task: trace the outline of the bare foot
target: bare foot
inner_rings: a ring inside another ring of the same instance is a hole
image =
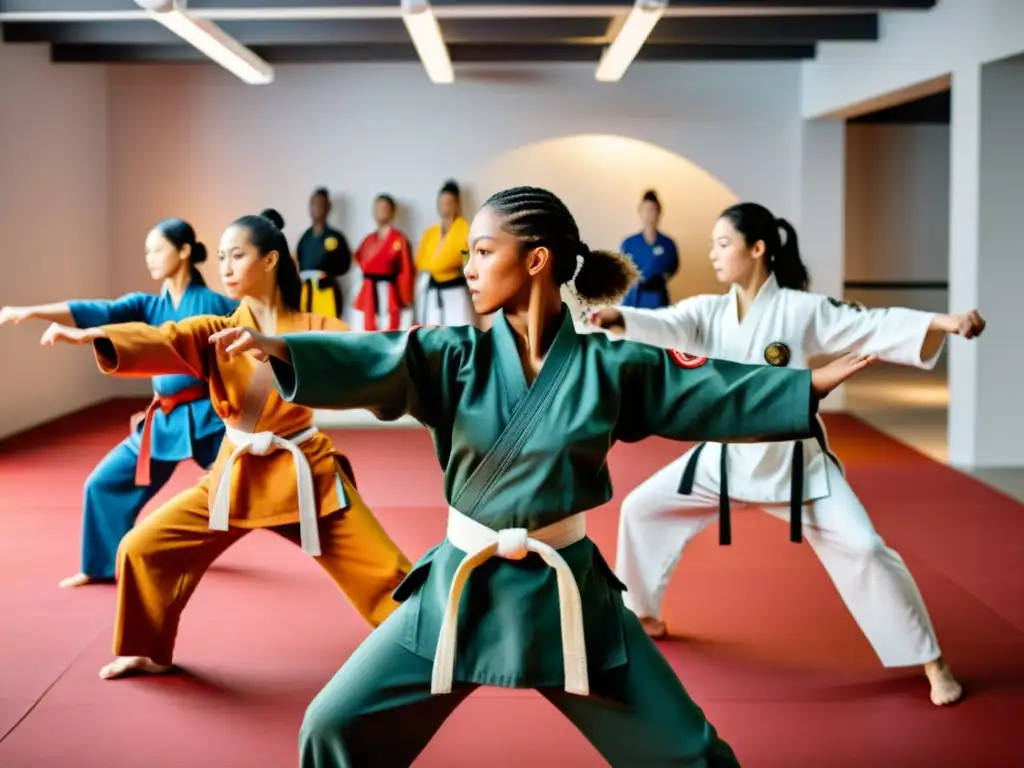
[[[664,638],[667,634],[667,627],[664,621],[648,617],[640,618],[640,622],[646,634],[653,639]]]
[[[950,670],[941,657],[924,665],[925,673],[931,685],[930,699],[937,706],[944,706],[952,704],[962,697],[962,688]]]
[[[83,586],[92,583],[93,579],[85,573],[78,573],[59,581],[59,588],[74,588]]]
[[[171,670],[171,665],[163,665],[157,664],[147,657],[139,657],[118,657],[100,670],[99,675],[102,679],[114,679],[130,673],[157,674],[163,674]]]

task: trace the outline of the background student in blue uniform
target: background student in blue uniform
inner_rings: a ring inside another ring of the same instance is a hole
[[[623,241],[620,250],[631,258],[641,272],[641,280],[631,288],[621,302],[623,306],[643,308],[657,308],[669,305],[667,282],[676,272],[679,266],[678,250],[674,241],[657,229],[662,212],[661,203],[654,190],[649,190],[644,194],[639,207],[639,214],[642,224],[642,230]]]
[[[74,587],[114,578],[116,548],[145,505],[168,482],[179,462],[190,458],[205,469],[215,461],[224,433],[224,425],[210,404],[206,383],[189,375],[154,376],[154,398],[148,410],[132,417],[131,434],[110,451],[90,475],[85,483],[81,572],[60,581],[60,587]],[[207,259],[206,247],[197,241],[193,226],[178,218],[170,218],[158,223],[147,235],[145,243],[145,263],[153,279],[164,283],[160,294],[132,293],[113,300],[83,300],[29,307],[4,307],[0,312],[0,325],[19,322],[32,318],[83,328],[137,321],[155,325],[199,315],[229,315],[236,309],[238,303],[208,288],[196,265]]]
[[[341,280],[351,267],[352,255],[348,241],[341,231],[330,226],[327,222],[332,206],[328,190],[322,187],[315,190],[310,199],[309,208],[312,224],[301,236],[295,251],[299,264],[300,276],[306,286],[303,292],[303,311],[341,318],[343,311],[343,296]]]

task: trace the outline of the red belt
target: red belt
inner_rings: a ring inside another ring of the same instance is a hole
[[[203,383],[194,385],[172,395],[156,395],[145,412],[136,471],[135,484],[141,486],[147,486],[151,484],[150,469],[152,431],[152,425],[155,414],[158,408],[168,415],[179,406],[207,398],[209,394],[208,385]]]

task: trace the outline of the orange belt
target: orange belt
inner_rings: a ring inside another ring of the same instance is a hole
[[[194,385],[172,395],[156,395],[146,411],[144,419],[136,471],[135,484],[141,486],[147,486],[151,484],[150,467],[153,418],[158,408],[168,415],[179,406],[207,398],[209,394],[208,385],[203,383]]]

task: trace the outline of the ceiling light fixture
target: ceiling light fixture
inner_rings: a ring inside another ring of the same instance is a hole
[[[412,40],[413,44],[430,80],[437,84],[449,84],[454,82],[454,73],[448,50],[441,33],[437,20],[429,3],[424,0],[401,0],[402,18]]]
[[[272,83],[274,79],[274,69],[255,53],[224,32],[213,22],[196,18],[187,12],[181,0],[135,0],[136,4],[146,11],[150,17],[187,42],[215,62],[249,84],[259,85]]]
[[[643,46],[656,25],[666,10],[667,0],[637,0],[615,38],[602,54],[595,76],[599,82],[616,82],[620,80]]]

